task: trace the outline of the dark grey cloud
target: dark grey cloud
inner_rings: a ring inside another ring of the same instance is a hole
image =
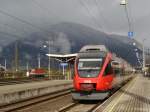
[[[0,32],[4,32],[8,33],[7,35],[3,33],[0,33],[0,40],[2,44],[4,42],[9,43],[19,38],[25,38],[27,37],[34,32],[44,32],[48,29],[45,29],[49,27],[53,24],[55,24],[59,22],[71,22],[83,24],[106,32],[111,34],[112,33],[124,35],[127,35],[128,29],[127,19],[125,13],[124,7],[120,5],[120,0],[0,0]],[[149,34],[150,24],[149,22],[150,18],[150,6],[149,8],[150,1],[148,0],[128,0],[128,8],[129,16],[131,20],[132,24],[132,28],[135,33],[135,34],[134,38],[141,42],[142,42],[143,38],[147,38],[146,45],[149,46],[150,41],[149,37],[150,33]],[[24,20],[25,22],[21,21],[19,20]]]

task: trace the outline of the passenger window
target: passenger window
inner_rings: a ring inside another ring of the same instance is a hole
[[[111,65],[110,61],[106,67],[104,74],[104,76],[108,75],[113,74],[113,70],[111,66]]]

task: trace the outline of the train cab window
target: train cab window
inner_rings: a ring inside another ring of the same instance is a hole
[[[98,76],[102,66],[103,59],[101,58],[91,58],[87,59],[85,58],[81,58],[80,60],[79,58],[78,66],[78,70],[79,76],[83,78],[84,77],[89,77],[87,78],[92,77],[97,77]]]
[[[105,71],[104,72],[104,76],[108,75],[113,74],[113,70],[111,66],[111,65],[110,61],[106,67]]]

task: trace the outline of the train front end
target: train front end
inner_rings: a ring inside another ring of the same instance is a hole
[[[79,53],[77,59],[76,57],[75,66],[75,73],[73,81],[74,86],[74,90],[72,92],[72,99],[75,100],[101,100],[107,97],[109,94],[108,90],[110,89],[110,84],[108,83],[110,79],[112,82],[112,77],[109,77],[103,78],[103,75],[109,59],[109,53],[101,51],[99,52],[95,52],[91,51],[89,52],[83,52]],[[104,84],[107,83],[106,85]]]

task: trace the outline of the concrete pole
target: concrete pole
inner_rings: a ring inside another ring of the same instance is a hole
[[[26,76],[29,77],[29,62],[27,60],[26,67]]]
[[[26,70],[29,71],[29,63],[27,61],[26,66]]]
[[[5,71],[7,68],[7,60],[5,58]]]
[[[63,64],[63,75],[64,77],[65,75],[65,70],[64,69],[65,69]],[[66,77],[65,78],[66,80]]]
[[[18,42],[16,40],[15,47],[15,71],[18,71],[18,59],[19,61],[18,56]]]
[[[48,69],[49,79],[50,77],[51,73],[50,75],[51,70],[50,65],[51,64],[50,61],[50,56],[49,57],[48,65]],[[50,53],[50,39],[48,42],[49,50],[48,51],[50,55]]]
[[[143,45],[142,43],[143,47],[143,71],[145,67],[145,48],[144,43],[145,39],[143,39]]]
[[[39,53],[38,58],[38,68],[41,68],[41,58]]]

